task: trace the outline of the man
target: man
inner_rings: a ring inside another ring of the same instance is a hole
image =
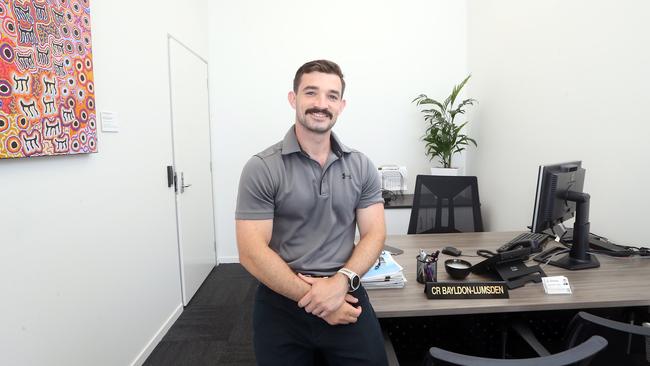
[[[387,365],[380,328],[365,291],[359,284],[359,279],[377,259],[384,245],[385,235],[383,205],[378,174],[370,160],[362,154],[343,145],[331,130],[346,103],[343,97],[345,83],[339,66],[331,61],[317,60],[305,64],[297,70],[288,100],[296,112],[296,121],[286,134],[284,140],[253,156],[244,167],[240,181],[236,215],[237,242],[241,264],[261,282],[257,291],[254,308],[254,346],[258,365],[309,365],[314,362],[315,352],[322,354],[330,365]],[[355,224],[359,227],[360,241],[354,246]]]

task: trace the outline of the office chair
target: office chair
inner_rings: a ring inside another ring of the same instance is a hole
[[[408,234],[447,233],[466,232],[483,232],[483,226],[480,209],[477,178],[473,176],[444,176],[418,175],[416,179],[414,198],[408,229]]]
[[[487,358],[465,355],[444,350],[433,346],[429,351],[426,363],[427,366],[440,366],[444,365],[467,366],[556,366],[574,365],[586,366],[597,353],[607,346],[607,341],[603,338],[599,336],[593,336],[577,346],[555,354],[532,358],[520,359],[501,359]]]
[[[650,339],[650,327],[645,327],[608,319],[584,312],[580,312],[574,316],[569,324],[567,334],[565,340],[567,346],[570,347],[595,334],[606,338],[609,344],[607,350],[594,359],[594,365],[610,365],[614,364],[625,365],[650,365],[650,355],[648,355],[647,343]]]

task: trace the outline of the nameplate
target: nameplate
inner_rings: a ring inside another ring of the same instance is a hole
[[[427,282],[425,286],[425,293],[428,299],[475,299],[498,298],[509,298],[508,289],[504,281],[490,281],[486,282]]]

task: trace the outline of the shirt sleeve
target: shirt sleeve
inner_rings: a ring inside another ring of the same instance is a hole
[[[235,219],[250,220],[258,220],[273,219],[274,215],[275,201],[275,189],[269,169],[262,159],[257,156],[253,156],[244,167],[240,178],[235,215]]]
[[[362,188],[361,197],[356,208],[358,209],[365,208],[377,203],[384,203],[381,192],[381,185],[378,172],[375,166],[367,157],[364,156],[363,162],[364,182]]]

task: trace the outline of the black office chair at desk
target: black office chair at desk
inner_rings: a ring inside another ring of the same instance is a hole
[[[648,346],[650,338],[650,327],[645,327],[621,322],[604,318],[584,312],[580,312],[574,316],[569,325],[566,340],[566,346],[570,347],[595,334],[604,337],[608,341],[609,345],[606,350],[593,359],[593,365],[650,365],[649,361],[650,357]]]
[[[418,175],[416,179],[413,204],[408,229],[408,234],[447,233],[466,232],[483,232],[483,226],[480,209],[477,178],[473,176],[442,176]]]
[[[570,349],[596,335],[605,338],[608,344],[606,349],[596,355],[591,361],[591,366],[600,366],[623,365],[627,366],[644,365],[650,365],[649,343],[650,339],[650,327],[640,326],[612,320],[581,311],[576,314],[568,324],[563,341],[563,349]],[[539,355],[545,356],[549,354],[548,350],[539,342],[528,325],[523,321],[509,323],[510,328],[516,333]]]
[[[603,338],[599,336],[592,336],[590,339],[579,345],[562,352],[551,355],[522,359],[498,359],[478,357],[460,354],[433,347],[429,350],[429,357],[427,361],[427,366],[446,366],[450,365],[457,366],[561,366],[572,365],[585,366],[589,365],[592,358],[600,351],[607,346],[607,341]]]

